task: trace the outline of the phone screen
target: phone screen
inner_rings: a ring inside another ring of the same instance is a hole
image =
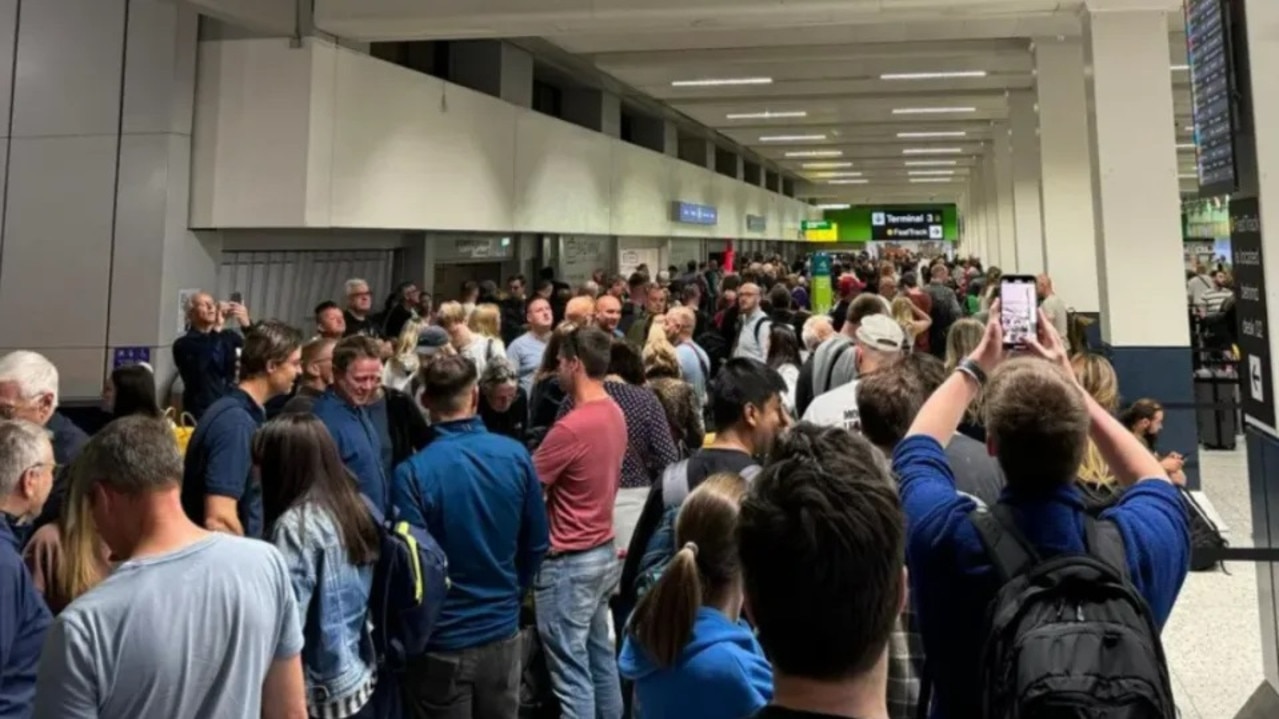
[[[241,292],[237,291],[230,294],[230,301],[237,304],[243,304],[243,297]]]
[[[1037,335],[1037,298],[1035,277],[1030,276],[1005,276],[1001,281],[1000,293],[1001,307],[1001,321],[1005,346],[1015,346],[1022,345]]]

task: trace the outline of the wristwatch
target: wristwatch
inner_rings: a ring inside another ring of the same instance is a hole
[[[987,380],[987,375],[977,362],[970,358],[964,358],[956,366],[955,371],[963,373],[971,377],[980,387],[985,385]]]

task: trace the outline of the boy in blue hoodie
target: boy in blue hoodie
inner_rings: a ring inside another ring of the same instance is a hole
[[[752,715],[772,699],[772,671],[752,631],[740,618],[743,596],[735,533],[740,502],[746,490],[746,481],[736,474],[718,474],[707,479],[684,501],[675,527],[678,550],[652,589],[639,602],[626,633],[618,666],[624,678],[634,681],[639,716],[668,719],[740,719]]]

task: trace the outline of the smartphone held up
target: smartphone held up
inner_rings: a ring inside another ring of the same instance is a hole
[[[1000,290],[1001,322],[1004,347],[1023,347],[1031,340],[1037,337],[1038,329],[1036,278],[1031,275],[1005,275],[1001,280]]]

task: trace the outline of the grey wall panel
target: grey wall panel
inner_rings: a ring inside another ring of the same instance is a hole
[[[111,263],[110,326],[108,341],[111,346],[142,346],[156,342],[161,310],[159,301],[164,265],[167,198],[166,187],[171,178],[168,170],[170,151],[169,134],[123,135],[121,142],[113,259]]]
[[[14,72],[14,44],[17,32],[17,15],[19,0],[0,0],[0,136],[8,137],[12,87]]]
[[[190,135],[192,120],[196,47],[195,39],[198,33],[198,15],[185,5],[157,0],[134,0],[131,5],[125,54],[127,71],[124,84],[123,115],[123,130],[124,134],[171,132]]]
[[[46,348],[103,347],[106,331],[110,251],[115,180],[116,138],[112,136],[15,139],[11,143],[7,214],[4,220],[4,240],[0,262],[0,326],[6,327],[6,340],[19,347]]]
[[[28,0],[22,3],[14,91],[13,136],[92,135],[113,134],[118,130],[126,0]]]

